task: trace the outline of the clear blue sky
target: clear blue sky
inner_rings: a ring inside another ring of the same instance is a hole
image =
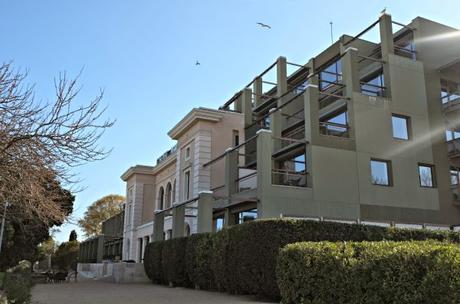
[[[119,176],[129,167],[136,164],[152,165],[157,157],[173,144],[165,133],[192,108],[197,106],[218,107],[282,54],[292,62],[303,63],[330,44],[329,22],[333,21],[335,38],[345,33],[353,35],[361,31],[377,18],[381,10],[386,7],[396,21],[407,23],[418,15],[460,28],[458,1],[429,1],[370,1],[244,0],[222,1],[211,0],[127,1],[80,0],[76,1],[48,0],[35,1],[14,0],[0,0],[0,61],[13,61],[17,68],[29,69],[29,82],[37,84],[37,96],[45,100],[53,100],[53,79],[59,72],[67,71],[71,77],[84,68],[80,83],[84,86],[78,100],[84,102],[95,96],[101,87],[105,90],[104,102],[109,105],[108,116],[118,121],[102,140],[102,144],[113,149],[113,153],[104,161],[87,165],[78,169],[85,190],[77,194],[74,217],[79,218],[91,202],[109,193],[124,194],[124,185]],[[57,235],[58,240],[65,241],[72,226],[66,224]],[[272,26],[272,30],[265,30],[256,26],[256,22],[263,22]],[[201,61],[201,66],[195,67],[195,60]]]

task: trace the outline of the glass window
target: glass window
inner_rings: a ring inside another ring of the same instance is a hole
[[[302,154],[295,157],[294,160],[294,166],[295,172],[305,172],[306,170],[306,164],[305,157],[305,153],[302,153]]]
[[[246,211],[240,212],[236,214],[237,218],[237,223],[240,224],[244,223],[245,222],[255,220],[257,217],[257,209],[252,209]]]
[[[453,185],[454,186],[459,184],[460,174],[459,169],[457,168],[451,168],[450,172],[451,180],[451,185]]]
[[[420,186],[423,187],[427,187],[431,188],[435,187],[434,172],[434,166],[431,165],[419,164],[419,174]]]
[[[190,158],[190,147],[187,147],[185,151],[185,160],[191,159]]]
[[[393,137],[394,138],[398,139],[407,140],[409,139],[409,124],[410,120],[409,117],[393,114],[392,117]]]
[[[381,74],[379,74],[373,78],[369,80],[364,80],[361,84],[361,92],[366,95],[373,96],[384,96],[384,75],[382,71]]]
[[[372,184],[376,185],[391,186],[391,165],[390,161],[382,160],[371,159],[371,178]]]
[[[190,171],[186,171],[184,175],[184,195],[186,200],[190,199]]]
[[[342,83],[342,73],[341,62],[342,61],[338,60],[327,67],[321,71],[320,76],[320,89],[323,90],[327,89],[328,87],[338,83]]]

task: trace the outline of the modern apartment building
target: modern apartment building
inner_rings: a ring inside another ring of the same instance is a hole
[[[127,183],[128,198],[133,202],[133,211],[128,211],[135,223],[126,232],[143,229],[143,223],[154,239],[162,239],[164,231],[172,230],[167,236],[184,236],[184,225],[191,225],[190,231],[206,232],[257,218],[296,217],[379,223],[453,227],[460,224],[459,170],[460,164],[460,32],[456,29],[419,17],[406,25],[393,21],[389,14],[382,14],[376,21],[356,36],[345,35],[305,64],[292,63],[282,56],[217,110],[195,109],[170,131],[169,136],[178,141],[178,149],[154,167],[132,167],[122,177]],[[236,117],[226,126],[203,119],[209,129],[188,145],[191,139],[184,134],[195,134],[200,125],[193,111],[203,111],[224,117]],[[170,205],[170,199],[162,200],[162,188],[169,194],[166,179],[171,183],[174,195],[176,204]],[[189,163],[192,172],[186,177],[184,163],[188,152],[193,161]],[[375,31],[376,42],[363,38]],[[226,135],[225,139],[212,137],[214,131]],[[193,190],[184,187],[184,181],[193,183]],[[140,235],[129,234],[129,240],[140,239]],[[136,205],[136,201],[148,202],[148,206]]]

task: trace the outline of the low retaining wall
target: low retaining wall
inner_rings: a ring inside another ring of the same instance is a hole
[[[104,262],[102,263],[79,263],[77,267],[78,275],[78,280],[100,280],[117,283],[138,283],[149,282],[144,270],[144,265],[141,263],[114,263]]]

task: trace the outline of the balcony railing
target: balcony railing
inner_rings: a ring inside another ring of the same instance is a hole
[[[304,171],[299,171],[283,169],[273,169],[272,172],[272,183],[278,185],[290,186],[299,187],[307,187],[307,180],[308,172]]]
[[[340,137],[348,138],[350,136],[349,133],[349,129],[350,129],[349,125],[330,122],[321,122],[319,123],[320,127],[320,134],[324,135]]]
[[[235,180],[236,186],[236,190],[238,193],[243,191],[252,190],[257,188],[257,170],[248,169],[244,168],[239,168],[238,178]]]
[[[447,140],[448,154],[449,156],[454,157],[460,157],[460,138],[458,138],[448,141]]]

